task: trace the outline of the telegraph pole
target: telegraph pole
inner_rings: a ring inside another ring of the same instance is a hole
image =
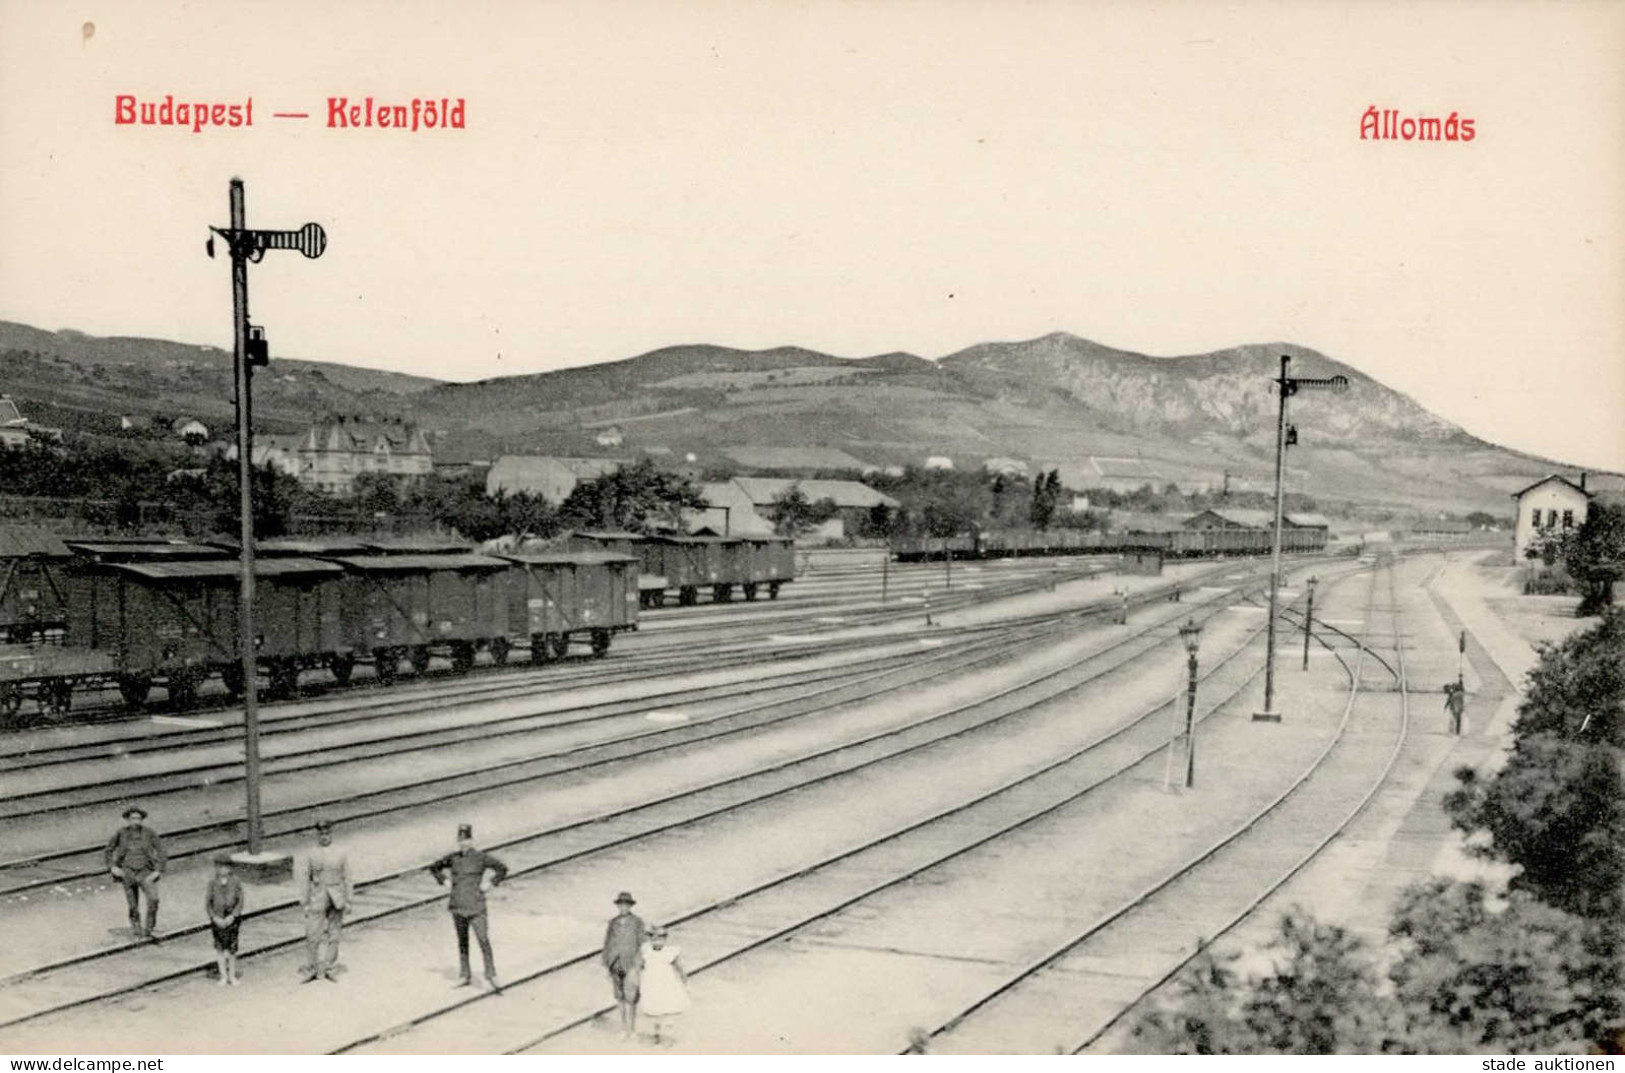
[[[243,688],[245,741],[246,817],[248,853],[251,858],[262,857],[263,832],[260,795],[259,730],[257,704],[257,635],[254,609],[255,587],[252,476],[251,368],[269,363],[268,344],[262,330],[249,323],[247,268],[250,261],[259,262],[267,249],[297,249],[308,258],[320,257],[327,241],[322,227],[311,222],[296,232],[247,229],[243,181],[233,178],[229,185],[230,227],[210,230],[225,240],[231,258],[234,331],[235,406],[237,419],[240,531],[239,654]],[[281,861],[246,861],[246,869],[270,878],[283,868]],[[215,254],[213,238],[205,246],[211,259]]]

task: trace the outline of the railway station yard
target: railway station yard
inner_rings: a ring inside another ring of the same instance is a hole
[[[1293,901],[1354,920],[1373,919],[1404,878],[1462,860],[1436,804],[1442,772],[1492,755],[1532,653],[1505,592],[1488,591],[1474,552],[1401,558],[1392,573],[1350,560],[1290,563],[1282,607],[1301,613],[1302,576],[1318,571],[1317,640],[1303,671],[1301,619],[1283,613],[1275,679],[1281,722],[1261,722],[1264,613],[1254,563],[1180,563],[1161,578],[1077,577],[1012,595],[945,608],[925,627],[922,600],[888,622],[831,621],[812,586],[767,607],[718,609],[741,624],[734,669],[675,667],[643,679],[485,700],[452,698],[434,681],[400,686],[423,693],[420,713],[383,714],[364,736],[342,728],[343,701],[305,698],[286,707],[311,723],[287,737],[288,770],[269,769],[268,800],[288,815],[276,844],[299,853],[317,812],[334,812],[359,883],[336,983],[298,984],[304,926],[287,886],[250,887],[241,988],[216,988],[201,907],[209,836],[171,836],[183,851],[166,880],[158,945],[129,942],[119,890],[95,876],[94,852],[126,798],[146,802],[158,830],[228,820],[236,794],[229,740],[208,747],[220,784],[155,783],[185,750],[129,755],[106,724],[34,732],[48,748],[90,750],[70,768],[87,781],[116,776],[93,807],[64,796],[52,815],[0,800],[31,846],[85,845],[80,878],[14,868],[0,905],[10,936],[0,967],[0,1045],[21,1052],[72,1040],[76,1050],[224,1051],[613,1052],[647,1050],[648,1039],[620,1040],[596,949],[616,890],[634,890],[646,921],[667,923],[690,971],[693,1008],[676,1023],[671,1048],[698,1053],[898,1051],[923,1030],[936,1051],[1076,1048],[1192,952],[1196,938],[1227,930],[1240,943]],[[456,950],[440,893],[423,870],[463,821],[516,872],[490,899],[501,992],[454,990]],[[1194,788],[1182,789],[1185,656],[1176,627],[1202,622]],[[1446,736],[1438,687],[1456,671],[1455,635],[1468,630],[1468,734]],[[1183,597],[1135,606],[1125,627],[1105,615],[1077,618],[1123,584],[1134,591],[1175,580]],[[953,584],[963,598],[1012,568],[954,563]],[[356,750],[409,733],[425,735],[422,749],[372,757]],[[859,587],[828,581],[840,599],[874,601],[873,577]],[[365,789],[379,810],[319,803]],[[901,572],[903,598],[933,590],[923,573]],[[800,597],[806,615],[774,623]],[[228,734],[231,711],[210,716]],[[356,753],[335,767],[329,749]]]

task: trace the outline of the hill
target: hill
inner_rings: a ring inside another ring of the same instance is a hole
[[[1293,344],[1250,345],[1186,357],[1152,357],[1057,333],[1033,340],[979,344],[935,360],[898,352],[851,360],[792,346],[752,352],[702,344],[667,347],[620,361],[471,383],[453,383],[279,357],[256,382],[256,416],[271,430],[302,428],[315,413],[402,417],[445,432],[436,453],[461,459],[506,453],[637,454],[723,462],[730,447],[830,446],[874,465],[919,463],[931,455],[949,455],[959,468],[978,467],[989,457],[1016,458],[1035,469],[1059,468],[1068,486],[1080,488],[1107,482],[1266,490],[1272,483],[1275,407],[1272,383],[1281,353],[1292,355],[1295,375],[1349,377],[1346,395],[1301,394],[1290,405],[1302,442],[1288,456],[1288,485],[1326,503],[1390,507],[1410,512],[1486,510],[1507,517],[1510,491],[1563,465],[1482,442],[1356,369]],[[230,356],[221,350],[146,339],[103,339],[0,323],[0,389],[18,396],[46,423],[66,413],[92,424],[131,409],[231,419]],[[596,439],[613,425],[623,442],[607,450]]]
[[[72,330],[52,332],[0,320],[0,389],[24,401],[30,416],[40,422],[86,432],[116,430],[120,414],[198,417],[211,426],[229,424],[234,414],[231,354],[225,350],[146,338],[89,336]],[[255,415],[274,431],[293,431],[307,426],[311,413],[350,413],[383,416],[408,416],[410,397],[439,383],[431,379],[337,364],[276,357],[271,367],[255,375]]]

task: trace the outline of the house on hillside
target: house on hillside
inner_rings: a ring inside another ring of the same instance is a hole
[[[812,503],[828,498],[836,504],[837,514],[805,536],[811,539],[841,539],[853,533],[876,505],[897,509],[898,501],[856,481],[741,477],[728,481],[702,484],[701,491],[707,505],[706,509],[689,513],[687,520],[691,531],[706,527],[731,535],[769,535],[775,530],[767,515],[773,503],[791,487],[799,485],[801,491]]]
[[[363,473],[376,473],[399,477],[415,477],[429,474],[433,468],[432,450],[425,431],[396,419],[376,421],[338,418],[317,423],[298,437],[257,437],[252,460],[259,464],[269,464],[297,478],[303,484],[336,495],[350,495],[356,478]],[[234,442],[225,448],[228,460],[238,457]]]
[[[59,443],[62,438],[62,429],[38,425],[26,419],[14,399],[8,395],[0,394],[0,447],[12,448],[26,446],[31,439],[42,438]]]
[[[561,504],[581,481],[594,479],[619,470],[625,460],[610,458],[580,458],[544,456],[507,455],[494,460],[486,476],[486,491],[488,495],[524,493],[541,496],[554,505]]]
[[[624,440],[624,434],[619,427],[612,425],[598,431],[594,438],[597,445],[601,447],[620,447]]]
[[[839,449],[824,447],[779,447],[747,445],[720,449],[723,455],[735,463],[746,468],[761,470],[799,471],[844,470],[860,473],[872,467],[867,463]]]
[[[171,431],[182,439],[190,442],[203,443],[209,439],[210,429],[198,419],[189,417],[180,417],[171,422]]]
[[[943,470],[945,471],[954,469],[954,463],[951,457],[945,456],[930,456],[925,459],[923,468],[927,470]]]
[[[1082,485],[1089,488],[1102,488],[1121,493],[1133,492],[1146,485],[1160,490],[1167,482],[1166,477],[1152,464],[1144,459],[1091,456],[1089,460],[1091,473],[1086,469]]]
[[[306,466],[306,461],[301,457],[299,450],[305,439],[299,435],[262,435],[255,436],[252,448],[252,460],[255,466],[268,467],[299,479]],[[236,448],[233,444],[228,450],[228,457],[234,459],[236,455]]]
[[[1017,476],[1025,478],[1029,475],[1029,466],[1027,462],[1020,459],[1005,457],[992,457],[984,460],[983,467],[985,473],[1008,476]]]
[[[1554,473],[1512,494],[1516,504],[1516,522],[1514,542],[1515,561],[1522,562],[1530,548],[1551,537],[1583,524],[1595,493],[1587,489],[1587,476],[1582,472],[1577,483]]]

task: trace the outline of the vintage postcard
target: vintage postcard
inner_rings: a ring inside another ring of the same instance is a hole
[[[1611,1069],[1621,1046],[1625,627],[1614,609],[1625,550],[1625,15],[1621,4],[929,0],[64,3],[0,0],[0,1046],[18,1070],[199,1055],[1468,1054],[1502,1068]]]

